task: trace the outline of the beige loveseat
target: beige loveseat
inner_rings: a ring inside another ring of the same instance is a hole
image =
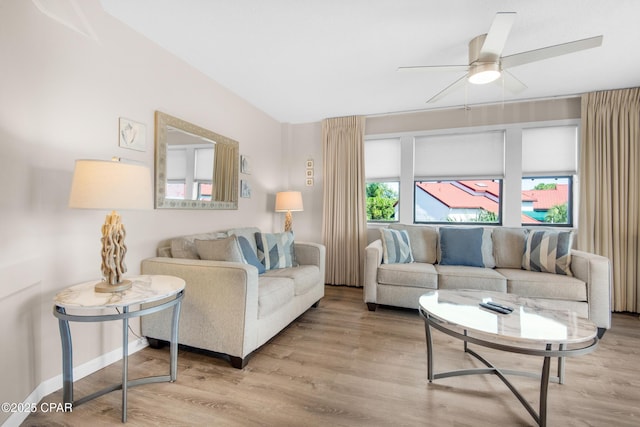
[[[222,259],[232,259],[228,261],[210,260],[221,257],[219,253],[202,260],[199,255],[211,240],[220,248],[219,242],[245,238],[244,243],[249,243],[254,254],[259,256],[255,233],[260,233],[260,229],[250,227],[204,234],[185,236],[160,242],[157,257],[143,260],[141,269],[143,274],[159,274],[177,276],[187,281],[180,317],[179,343],[188,346],[228,356],[232,366],[240,369],[245,366],[251,353],[265,343],[321,299],[324,295],[325,251],[324,245],[294,241],[293,246],[293,261],[291,267],[285,268],[272,268],[259,275],[257,267],[245,262],[249,255],[237,261],[232,254],[222,254]],[[170,339],[170,311],[165,310],[141,318],[142,334],[147,337],[152,346],[161,345]]]
[[[429,226],[392,224],[387,229],[404,230],[409,241],[411,262],[383,263],[385,247],[380,229],[370,229],[364,268],[364,301],[373,312],[379,304],[410,308],[416,308],[419,297],[428,289],[478,289],[510,293],[537,299],[549,308],[573,310],[582,317],[592,320],[598,327],[600,337],[611,325],[611,272],[609,260],[604,257],[570,248],[565,258],[567,271],[549,272],[534,271],[537,267],[523,268],[523,254],[527,253],[526,244],[533,231],[542,232],[540,228],[476,227],[482,232],[475,250],[476,262],[467,262],[458,255],[465,253],[474,245],[464,243],[466,247],[456,249],[453,262],[442,265],[443,252],[442,243],[443,230],[447,230],[444,236],[450,236],[454,229],[459,230],[463,228],[470,230],[474,227],[452,226]]]

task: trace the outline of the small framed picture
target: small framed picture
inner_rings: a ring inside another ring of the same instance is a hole
[[[312,169],[314,166],[314,161],[310,159],[306,161],[306,168],[308,169]]]
[[[241,194],[240,194],[242,198],[251,198],[251,188],[249,182],[246,180],[241,180]]]
[[[120,117],[119,120],[119,147],[140,151],[146,151],[146,128],[144,124]]]
[[[313,171],[314,173],[313,169],[307,169],[306,172],[306,178],[313,178],[314,174]]]
[[[313,178],[307,178],[306,181],[306,186],[313,186],[314,182],[313,184]]]
[[[240,155],[240,172],[244,174],[250,174],[251,172],[250,160],[249,156],[244,155]]]

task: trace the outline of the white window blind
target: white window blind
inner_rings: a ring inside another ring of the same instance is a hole
[[[394,179],[398,180],[400,178],[401,160],[401,147],[399,137],[392,139],[387,139],[369,140],[365,141],[365,176],[368,181],[386,179]]]
[[[504,131],[493,131],[480,133],[445,135],[419,137],[415,138],[415,177],[420,179],[429,178],[461,178],[466,177],[481,178],[485,177],[492,178],[502,178],[504,174]]]
[[[194,178],[197,180],[213,181],[214,150],[213,146],[210,148],[199,148],[195,149],[195,174]]]
[[[523,176],[538,176],[547,174],[560,175],[573,175],[577,173],[577,126],[560,126],[554,127],[523,129],[522,140],[522,170]]]
[[[183,148],[184,149],[171,149],[167,150],[167,180],[185,180],[187,171],[187,150]]]

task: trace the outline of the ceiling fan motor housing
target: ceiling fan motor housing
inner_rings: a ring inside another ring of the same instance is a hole
[[[483,84],[491,82],[500,77],[501,71],[499,56],[486,51],[481,57],[481,51],[485,41],[487,34],[482,34],[472,39],[469,43],[468,49],[469,57],[469,71],[468,78],[469,82],[476,84]]]

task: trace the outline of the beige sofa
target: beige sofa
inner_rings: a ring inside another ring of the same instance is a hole
[[[295,261],[292,267],[270,269],[260,275],[256,266],[244,262],[208,260],[199,259],[195,241],[218,240],[231,236],[244,237],[251,244],[252,250],[257,252],[255,236],[259,229],[250,227],[181,237],[160,242],[157,257],[143,260],[141,269],[143,274],[158,274],[178,276],[186,281],[186,288],[180,316],[179,344],[220,354],[228,357],[232,366],[241,369],[245,366],[251,353],[269,340],[312,306],[316,306],[324,295],[325,249],[322,244],[293,242]],[[170,313],[166,310],[146,316],[141,319],[142,334],[147,337],[152,346],[164,345],[170,338]]]
[[[387,228],[405,231],[414,261],[403,263],[383,263],[384,247],[380,229],[370,229],[364,268],[364,300],[370,310],[376,310],[377,304],[411,308],[416,308],[418,299],[427,289],[478,289],[511,293],[538,299],[542,304],[554,309],[569,309],[594,322],[598,327],[600,336],[611,326],[611,272],[609,260],[604,257],[571,248],[569,260],[570,275],[525,270],[522,266],[528,234],[535,229],[498,227],[482,227],[481,256],[489,261],[482,266],[454,265],[442,265],[441,233],[448,227],[447,236],[451,235],[451,228],[462,228],[462,226],[430,226],[393,224]]]

